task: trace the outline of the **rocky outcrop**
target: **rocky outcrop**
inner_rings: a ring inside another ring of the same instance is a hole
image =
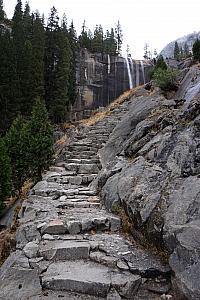
[[[164,47],[160,54],[164,56],[162,57],[173,58],[174,56],[174,47],[176,40],[178,44],[178,45],[184,49],[184,46],[186,43],[190,51],[192,50],[193,43],[199,38],[200,34],[200,32],[194,32],[192,33],[179,38],[172,42],[171,42]]]
[[[130,83],[134,87],[149,81],[149,73],[152,68],[152,63],[149,61],[139,61],[133,60],[130,56],[127,61],[125,58],[118,56],[114,56],[89,53],[87,49],[81,49],[77,61],[77,75],[78,97],[70,112],[69,116],[70,120],[78,120],[90,116],[92,111],[99,108],[105,107],[124,92],[130,89]],[[128,68],[129,66],[131,78],[128,75]]]
[[[173,283],[180,294],[180,299],[186,298],[196,300],[200,298],[200,274],[199,270],[200,256],[199,248],[200,244],[199,233],[200,207],[199,178],[200,170],[199,147],[200,143],[199,124],[200,103],[199,94],[199,83],[200,77],[198,67],[193,67],[187,73],[174,99],[167,100],[157,90],[149,95],[144,93],[141,97],[133,97],[131,106],[129,111],[118,124],[111,134],[107,143],[99,152],[103,168],[92,184],[93,189],[100,190],[103,202],[108,210],[112,211],[119,207],[124,208],[132,224],[132,233],[137,240],[143,243],[147,241],[159,249],[167,249],[170,256],[169,263],[174,274]]]

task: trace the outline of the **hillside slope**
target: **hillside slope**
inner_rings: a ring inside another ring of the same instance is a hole
[[[19,226],[16,237],[17,247],[16,251],[10,255],[0,269],[0,300],[30,300],[43,299],[52,300],[60,298],[71,300],[123,299],[146,300],[170,299],[175,300],[191,299],[196,300],[200,298],[200,214],[200,96],[200,70],[198,65],[185,70],[186,75],[173,99],[166,99],[158,88],[148,91],[142,86],[124,95],[103,112],[67,131],[69,142],[48,172],[43,175],[43,179],[33,187],[28,199],[24,202],[19,215]]]

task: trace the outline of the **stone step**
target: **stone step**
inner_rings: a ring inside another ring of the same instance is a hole
[[[90,248],[90,243],[86,241],[82,240],[68,240],[60,241],[56,240],[58,241],[43,241],[40,243],[39,250],[39,256],[43,257],[44,260],[59,261],[70,260],[87,259],[89,258]]]
[[[81,145],[77,146],[79,145],[74,145],[72,144],[68,147],[69,151],[73,152],[74,151],[80,151],[78,152],[83,151],[83,152],[86,151],[92,151],[97,152],[98,150],[98,146],[97,148],[95,144],[95,146],[93,145],[87,146]]]
[[[79,155],[81,157],[83,157],[83,155],[87,157],[86,158],[90,159],[89,158],[94,156],[95,158],[97,155],[97,151],[90,151],[92,150],[85,151],[81,151],[81,152],[76,149],[73,151],[69,151],[69,150],[65,152],[65,155],[72,155],[70,156]]]
[[[69,198],[63,202],[62,202],[56,207],[59,208],[65,209],[68,208],[100,208],[101,206],[101,205],[100,201],[90,201],[86,199],[77,198],[73,198],[69,199]],[[65,215],[66,211],[62,212],[63,211],[59,211],[58,214],[61,215]]]
[[[71,159],[67,159],[67,163],[71,163],[84,164],[99,164],[100,162],[101,161],[97,158],[86,159],[74,158],[69,158]]]
[[[99,168],[98,168],[97,164],[89,163],[91,164],[83,164],[73,163],[69,163],[65,165],[67,170],[76,172],[78,174],[97,174],[99,172]]]
[[[91,207],[76,207],[69,207],[66,202],[59,204],[58,210],[57,212],[60,217],[56,219],[50,220],[40,224],[38,224],[38,229],[42,235],[47,234],[67,234],[65,233],[73,234],[77,234],[91,231],[92,230],[95,232],[101,232],[105,231],[116,232],[121,228],[121,222],[120,218],[108,213],[102,209],[94,208],[94,203],[89,203]],[[77,204],[79,202],[73,202]]]
[[[138,289],[141,282],[141,277],[137,275],[134,275],[128,272],[117,272],[113,269],[95,263],[82,260],[75,261],[57,262],[53,263],[49,266],[47,271],[41,277],[41,282],[43,288],[52,290],[69,291],[101,297],[105,297],[108,295],[111,288],[115,288],[120,295],[129,299],[132,299],[133,295]]]

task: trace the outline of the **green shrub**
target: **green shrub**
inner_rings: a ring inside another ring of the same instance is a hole
[[[10,158],[11,162],[12,170],[12,180],[15,190],[19,190],[22,186],[28,175],[27,149],[25,145],[27,141],[26,132],[26,124],[21,116],[20,115],[13,121],[12,125],[6,134],[5,139],[6,145],[8,150],[8,154]]]
[[[32,178],[41,179],[42,173],[50,164],[53,153],[53,129],[48,119],[48,113],[44,101],[37,98],[32,110],[32,114],[27,126],[27,132],[29,144],[29,148],[27,149],[29,158],[29,165],[30,173]]]
[[[158,69],[167,70],[168,66],[167,68],[167,64],[166,64],[164,59],[162,55],[160,55],[157,59],[156,63],[154,67],[150,72],[149,74],[151,79],[153,78],[154,74]]]
[[[159,68],[157,69],[156,69],[153,75],[153,79],[156,86],[160,87],[161,89],[166,91],[171,90],[172,90],[176,89],[177,85],[176,84],[176,78],[178,73],[177,70],[171,69],[172,68],[164,69]]]

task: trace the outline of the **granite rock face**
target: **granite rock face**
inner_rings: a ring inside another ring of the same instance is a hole
[[[199,250],[200,244],[199,233],[200,227],[200,207],[199,178],[200,170],[199,147],[200,143],[199,124],[200,105],[199,90],[200,75],[197,67],[192,67],[188,72],[183,80],[179,90],[175,96],[173,104],[171,100],[167,100],[157,91],[150,95],[146,95],[133,99],[131,108],[115,128],[111,134],[107,143],[99,152],[103,168],[91,185],[95,189],[101,191],[102,200],[108,210],[113,211],[121,207],[125,210],[132,225],[132,233],[138,241],[146,240],[159,248],[167,249],[170,256],[169,263],[174,273],[173,283],[183,299],[200,299],[200,273],[198,269],[200,261],[200,254]],[[170,105],[166,107],[166,101],[170,101]]]
[[[77,82],[79,93],[79,95],[70,113],[69,117],[72,121],[90,116],[92,110],[105,107],[124,92],[130,89],[130,85],[127,67],[127,61],[129,64],[133,88],[140,85],[150,81],[149,72],[152,68],[151,62],[147,61],[139,61],[133,60],[131,57],[126,61],[125,57],[96,54],[89,53],[87,49],[81,49],[81,50],[77,59],[78,62],[77,67]]]

